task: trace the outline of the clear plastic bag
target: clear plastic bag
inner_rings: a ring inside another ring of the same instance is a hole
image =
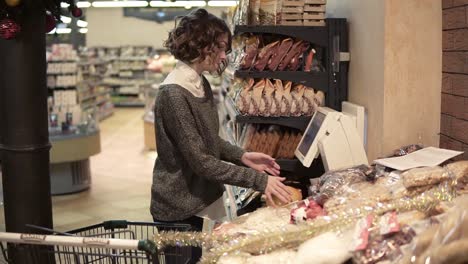
[[[462,160],[464,161],[459,161],[448,164],[444,167],[449,173],[451,178],[456,179],[457,183],[456,188],[458,194],[468,194],[468,160]]]
[[[361,182],[366,181],[366,176],[371,170],[370,166],[364,165],[353,167],[348,169],[335,171],[330,171],[322,175],[320,178],[311,180],[310,194],[318,204],[322,205],[330,198],[335,195],[339,194],[342,188],[348,186],[353,183]]]
[[[400,257],[402,253],[400,247],[409,243],[410,243],[416,234],[412,228],[408,226],[404,226],[399,232],[393,233],[386,235],[381,235],[377,234],[373,235],[370,240],[368,245],[366,249],[359,251],[355,252],[353,258],[354,263],[365,264],[372,264],[387,260],[394,260]]]
[[[393,155],[390,156],[393,157],[403,156],[411,153],[424,148],[422,145],[416,144],[412,144],[410,145],[409,145],[402,147],[401,148],[394,151],[393,150]]]
[[[438,166],[432,167],[415,168],[408,171],[404,172],[401,176],[403,180],[403,183],[406,188],[410,188],[419,187],[436,184],[448,179],[449,179],[450,175],[449,175],[448,171],[443,168]]]
[[[460,198],[450,210],[446,213],[437,217],[438,224],[429,228],[416,237],[414,241],[406,248],[404,257],[398,263],[434,264],[443,263],[466,263],[468,260],[468,195]]]
[[[249,0],[240,0],[238,7],[237,5],[236,13],[233,20],[233,24],[236,25],[248,25],[249,23]]]
[[[232,38],[232,52],[228,55],[229,63],[230,61],[230,66],[235,69],[239,68],[244,56],[245,56],[245,48],[247,37],[244,35],[238,35]]]
[[[243,70],[247,70],[251,68],[257,55],[259,52],[259,47],[260,41],[259,37],[255,36],[249,36],[245,41],[245,53],[240,63],[239,68]]]

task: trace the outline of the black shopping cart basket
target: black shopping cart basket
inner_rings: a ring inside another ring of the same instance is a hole
[[[40,229],[49,231],[52,235],[12,233],[0,232],[0,244],[3,260],[0,256],[0,263],[14,264],[16,259],[21,263],[41,264],[45,263],[94,264],[146,263],[179,264],[189,263],[191,256],[191,250],[187,247],[172,248],[166,252],[157,250],[153,238],[155,233],[167,230],[188,231],[191,225],[147,222],[131,222],[118,220],[113,220],[63,233],[41,228]]]

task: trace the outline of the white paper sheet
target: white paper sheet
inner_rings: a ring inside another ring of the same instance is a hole
[[[384,166],[402,171],[418,167],[436,166],[449,159],[459,155],[463,153],[463,152],[444,149],[433,147],[427,147],[404,156],[398,157],[388,158],[382,159],[378,159],[373,162]]]

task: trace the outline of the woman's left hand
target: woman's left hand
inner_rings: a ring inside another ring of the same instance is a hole
[[[266,173],[275,176],[279,176],[280,174],[280,167],[271,156],[258,152],[245,152],[241,158],[242,163],[247,166],[259,172]]]

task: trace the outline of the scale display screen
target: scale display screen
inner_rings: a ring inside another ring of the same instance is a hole
[[[304,135],[301,143],[299,147],[298,148],[299,152],[305,157],[315,139],[320,128],[322,124],[325,119],[326,115],[320,112],[317,112],[313,118],[312,123],[307,130]]]

